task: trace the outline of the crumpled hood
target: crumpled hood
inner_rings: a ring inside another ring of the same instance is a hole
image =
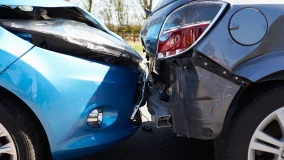
[[[51,7],[49,8],[58,7],[68,7],[75,8],[79,11],[80,11],[83,17],[84,17],[95,25],[100,27],[97,28],[102,28],[100,29],[119,39],[122,41],[124,41],[120,36],[114,33],[107,28],[101,21],[94,17],[94,16],[84,9],[70,2],[67,2],[63,0],[0,0],[0,5],[11,6],[25,6],[44,7]]]
[[[1,12],[1,26],[12,31],[21,32],[32,34],[32,43],[37,46],[61,53],[63,53],[88,59],[93,58],[105,61],[111,63],[117,63],[118,59],[111,58],[105,55],[130,60],[136,63],[142,61],[142,57],[134,50],[119,36],[109,30],[106,26],[84,9],[70,3],[60,0],[13,0],[0,0]],[[33,11],[23,11],[21,6],[29,6],[33,7]],[[44,43],[48,46],[43,46]]]
[[[68,20],[62,19],[56,19],[54,20],[0,20],[0,25],[9,30],[27,33],[39,36],[44,37],[44,41],[39,42],[42,43],[44,42],[48,44],[48,48],[54,51],[62,53],[67,53],[71,54],[75,56],[88,57],[92,56],[93,57],[98,53],[100,58],[103,55],[109,55],[117,57],[126,58],[138,62],[143,58],[127,44],[102,31],[95,28],[91,27],[86,24],[75,21]]]

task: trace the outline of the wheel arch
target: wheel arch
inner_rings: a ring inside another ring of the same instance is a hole
[[[284,71],[283,74],[281,72],[281,76],[279,74],[272,74],[254,83],[250,83],[252,84],[248,87],[246,88],[241,88],[234,98],[230,105],[226,115],[225,117],[222,133],[227,129],[233,119],[244,109],[245,109],[246,104],[251,102],[253,101],[256,94],[258,95],[263,93],[271,89],[281,85],[284,85]],[[283,80],[281,77],[282,75],[283,76]]]
[[[280,52],[268,53],[263,55],[259,57],[253,59],[241,65],[233,70],[233,73],[240,76],[250,80],[251,82],[250,86],[246,88],[241,88],[235,96],[233,100],[230,105],[225,118],[223,127],[222,132],[227,128],[233,118],[243,109],[244,109],[245,103],[248,103],[253,100],[255,94],[260,94],[276,86],[284,85],[284,51],[278,51]]]
[[[51,153],[49,141],[47,134],[43,126],[38,117],[32,109],[20,98],[12,92],[5,88],[1,86],[0,87],[0,97],[5,97],[3,98],[13,100],[14,103],[18,104],[23,107],[23,109],[27,115],[31,118],[37,127],[37,128],[42,136],[44,145],[47,145],[48,147],[44,156],[46,157],[50,157],[51,155]]]

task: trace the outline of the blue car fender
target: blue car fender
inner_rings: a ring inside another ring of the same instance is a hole
[[[5,28],[0,27],[0,69],[0,74],[4,70],[10,65],[14,62],[20,57],[27,52],[33,47],[33,44],[30,43],[18,37],[4,29]]]
[[[32,49],[1,74],[0,79],[0,85],[12,92],[27,104],[39,119],[46,132],[49,141],[52,154],[54,159],[71,158],[81,156],[104,149],[113,143],[123,139],[134,133],[138,129],[138,125],[132,125],[129,120],[130,112],[134,102],[139,72],[138,69],[133,69],[125,67],[114,66],[102,63],[88,61],[83,59],[57,53],[36,47]],[[91,128],[86,121],[88,115],[92,110],[100,107],[104,112],[103,125],[99,128]],[[77,148],[76,155],[71,151]]]

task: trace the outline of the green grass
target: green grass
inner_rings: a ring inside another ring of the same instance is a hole
[[[141,55],[144,55],[146,53],[143,53],[143,47],[140,41],[132,42],[134,41],[128,41],[127,43],[135,50]]]

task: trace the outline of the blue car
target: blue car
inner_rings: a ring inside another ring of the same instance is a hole
[[[131,48],[118,36],[109,30],[85,10],[62,1],[16,0],[0,0],[0,137],[0,159],[23,160],[48,159],[67,159],[83,157],[110,147],[134,134],[140,126],[141,118],[138,109],[143,103],[143,91],[146,82],[144,71],[139,67],[139,63],[142,59],[140,55]]]

